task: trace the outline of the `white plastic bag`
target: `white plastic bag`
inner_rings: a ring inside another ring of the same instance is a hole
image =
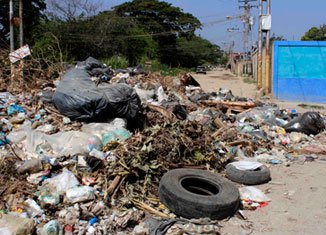
[[[246,171],[247,170],[255,170],[261,167],[262,166],[264,165],[260,163],[255,161],[239,161],[235,162],[229,163],[235,167],[240,170]]]
[[[68,170],[65,169],[62,173],[52,178],[48,179],[45,180],[43,186],[54,192],[61,194],[61,195],[71,188],[73,188],[79,185],[79,183],[77,179],[74,175],[73,173]]]
[[[94,190],[92,187],[86,186],[82,186],[78,187],[72,188],[66,191],[66,197],[68,202],[73,203],[82,202],[91,200],[95,199],[95,195]]]
[[[240,188],[239,187],[240,197],[243,200],[249,200],[255,202],[261,203],[263,202],[267,202],[271,201],[271,199],[265,195],[262,191],[255,187],[251,186],[249,186]]]
[[[114,119],[108,123],[91,123],[83,125],[81,129],[82,131],[82,132],[97,136],[98,138],[102,139],[102,138],[104,134],[112,131],[118,129],[126,128],[127,124],[125,120],[120,118],[116,118]]]

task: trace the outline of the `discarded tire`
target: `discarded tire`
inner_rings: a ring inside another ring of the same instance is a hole
[[[255,170],[241,170],[237,169],[234,165],[230,164],[229,163],[226,167],[226,177],[232,181],[243,184],[248,185],[257,185],[265,183],[271,180],[271,176],[270,171],[267,167],[263,165]]]
[[[160,200],[164,204],[173,212],[177,215],[186,218],[202,218],[223,219],[234,214],[237,210],[239,206],[239,199],[240,197],[238,189],[228,180],[216,174],[204,170],[182,169],[176,169],[168,172],[163,176],[160,182],[159,191]]]

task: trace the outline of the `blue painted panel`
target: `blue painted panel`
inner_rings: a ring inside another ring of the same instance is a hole
[[[274,68],[273,91],[275,97],[282,100],[306,102],[313,102],[326,103],[326,42],[294,42],[285,41],[281,42],[275,42],[274,47]]]

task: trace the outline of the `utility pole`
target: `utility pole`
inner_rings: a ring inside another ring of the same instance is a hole
[[[23,47],[24,42],[23,39],[23,0],[19,0],[19,10],[20,26],[20,47]]]
[[[13,52],[14,50],[14,31],[12,19],[13,19],[13,0],[10,0],[9,3],[9,16],[10,32],[10,52]],[[14,66],[11,62],[11,76],[13,76],[14,72]]]
[[[24,42],[23,27],[23,0],[19,0],[19,16],[20,22],[19,26],[20,26],[19,30],[20,48],[23,47]],[[24,61],[22,58],[20,61],[20,75],[23,80],[24,77]]]
[[[10,32],[10,50],[11,52],[14,51],[14,32],[12,18],[13,20],[13,0],[10,0],[9,3],[9,16]]]
[[[249,53],[249,40],[253,23],[252,17],[250,12],[251,8],[258,7],[255,5],[251,5],[251,2],[255,2],[258,0],[238,0],[239,4],[244,4],[239,6],[240,10],[242,7],[244,10],[244,16],[243,14],[242,20],[244,24],[244,33],[243,40],[244,46],[243,44],[244,49],[244,53],[247,54],[248,51]]]
[[[265,93],[267,94],[271,92],[271,85],[270,66],[271,66],[270,59],[270,28],[266,29],[266,59],[265,80],[266,78],[265,85]],[[266,9],[266,17],[270,17],[271,15],[271,0],[266,0],[267,4]],[[270,20],[271,22],[271,17]]]
[[[229,50],[229,54],[232,54],[233,53],[233,49],[235,45],[235,43],[234,36],[231,34],[230,35],[230,41],[231,41]],[[233,27],[231,28],[227,28],[227,32],[229,33],[234,33],[232,32],[237,31],[240,29],[238,28]]]
[[[258,35],[258,60],[257,77],[257,85],[258,89],[261,89],[262,87],[262,0],[259,0],[259,18]]]
[[[242,18],[242,20],[244,24],[243,46],[244,50],[243,61],[243,70],[244,68],[243,73],[245,74],[249,74],[249,69],[252,65],[253,64],[249,63],[249,50],[250,52],[249,45],[249,39],[251,35],[251,29],[254,22],[250,12],[251,8],[258,7],[255,5],[251,5],[251,2],[255,2],[258,0],[238,0],[239,4],[244,4],[238,7],[241,9],[242,7],[244,10],[244,14]]]

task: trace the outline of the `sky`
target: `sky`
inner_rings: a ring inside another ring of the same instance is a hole
[[[179,7],[185,12],[189,12],[199,19],[204,25],[203,29],[196,32],[205,38],[227,50],[230,41],[235,41],[235,50],[241,50],[243,47],[243,24],[240,19],[226,20],[226,16],[237,16],[243,14],[243,9],[239,9],[239,5],[238,0],[164,0],[175,6]],[[301,36],[313,26],[319,26],[326,23],[326,0],[271,0],[272,26],[271,35],[282,36],[288,40],[300,40]],[[253,43],[257,41],[258,21],[258,9],[252,7],[251,12],[255,19],[255,25],[253,28],[251,41]],[[103,0],[103,8],[108,9],[127,1],[119,0]],[[240,28],[232,32],[228,32],[227,28]],[[251,4],[258,4],[258,2]]]

